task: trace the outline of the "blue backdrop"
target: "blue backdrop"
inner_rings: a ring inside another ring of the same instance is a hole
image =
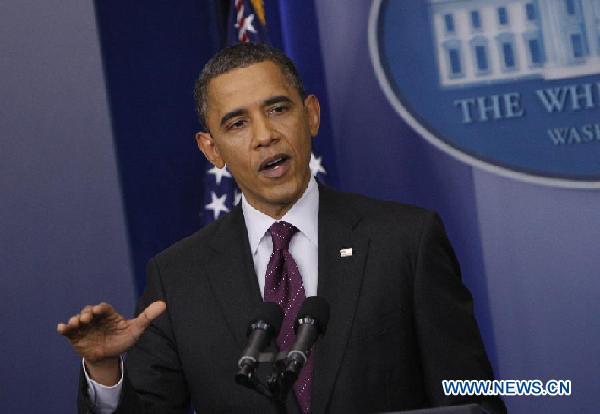
[[[65,341],[54,332],[55,324],[88,303],[106,300],[130,315],[142,282],[147,258],[200,227],[205,163],[192,138],[198,127],[193,107],[192,86],[199,69],[225,40],[226,2],[192,0],[139,2],[55,0],[40,1],[0,1],[0,60],[2,148],[0,155],[0,187],[2,194],[0,245],[2,338],[0,402],[3,412],[74,412],[78,360]],[[268,22],[274,41],[295,57],[310,89],[319,91],[328,116],[318,144],[332,158],[331,173],[339,189],[426,206],[441,213],[462,266],[464,279],[474,294],[477,317],[498,378],[573,379],[572,397],[506,397],[511,413],[593,413],[600,388],[596,376],[600,369],[596,353],[600,346],[598,254],[600,193],[590,190],[568,190],[526,184],[471,168],[434,148],[405,124],[387,101],[375,77],[368,46],[369,1],[340,1],[267,2]]]

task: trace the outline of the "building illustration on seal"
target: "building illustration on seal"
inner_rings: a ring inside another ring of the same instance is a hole
[[[552,79],[562,79],[600,73],[600,0],[429,0],[429,6],[439,78],[442,87],[469,87],[496,82],[521,80],[533,78]]]

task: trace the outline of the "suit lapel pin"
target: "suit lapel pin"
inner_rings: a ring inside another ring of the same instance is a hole
[[[352,256],[353,253],[352,248],[343,248],[345,249],[340,249],[340,257],[345,258],[343,257],[348,257]]]

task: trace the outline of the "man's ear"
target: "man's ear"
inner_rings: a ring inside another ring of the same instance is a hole
[[[199,149],[210,162],[219,169],[225,167],[225,163],[220,155],[213,138],[211,134],[207,132],[198,132],[195,136],[196,141]]]
[[[304,102],[307,114],[307,118],[310,131],[312,137],[315,137],[318,133],[319,128],[320,124],[320,105],[318,99],[315,95],[310,95],[306,97]]]

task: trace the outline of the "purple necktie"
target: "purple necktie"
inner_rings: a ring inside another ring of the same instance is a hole
[[[273,251],[268,264],[265,278],[264,301],[277,303],[284,309],[284,319],[277,341],[280,351],[288,351],[295,341],[294,324],[297,314],[305,298],[305,292],[301,276],[296,263],[288,249],[291,238],[298,230],[294,225],[283,221],[273,223],[269,230],[273,243]],[[310,409],[312,374],[312,356],[310,356],[294,385],[294,391],[303,413],[309,413]]]

